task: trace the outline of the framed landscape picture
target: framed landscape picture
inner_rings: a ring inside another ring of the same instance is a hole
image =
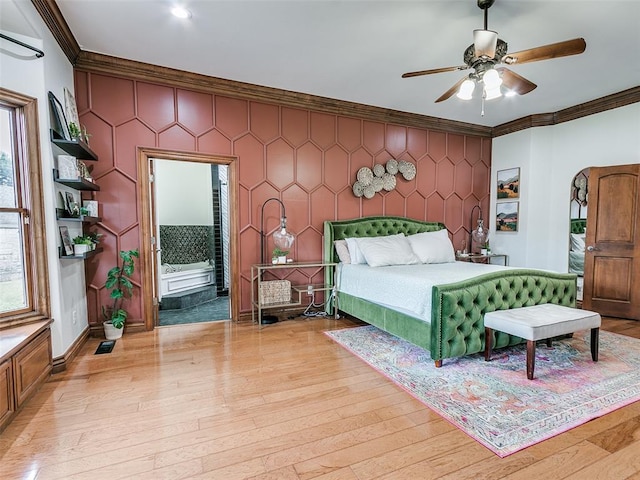
[[[519,207],[519,202],[504,202],[496,204],[496,232],[514,232],[518,231],[518,225],[519,221],[518,217]]]
[[[520,179],[520,168],[513,168],[509,169],[501,170],[497,172],[497,200],[519,198],[519,193],[520,187],[519,183]]]

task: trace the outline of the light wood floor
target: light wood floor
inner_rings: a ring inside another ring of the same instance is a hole
[[[451,479],[640,479],[640,401],[502,460],[326,337],[322,331],[358,325],[348,319],[298,318],[260,329],[248,323],[234,324],[228,322],[159,328],[152,332],[124,335],[111,354],[93,355],[99,341],[92,338],[68,371],[53,376],[0,436],[0,475],[1,479],[225,479],[412,479],[446,478]],[[602,328],[640,338],[640,322],[605,319]]]

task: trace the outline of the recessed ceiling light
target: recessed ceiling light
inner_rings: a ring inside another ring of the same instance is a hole
[[[191,17],[191,12],[185,8],[181,6],[174,6],[171,10],[171,12],[175,17],[183,19],[187,19]]]

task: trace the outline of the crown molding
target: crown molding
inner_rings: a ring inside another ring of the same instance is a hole
[[[309,109],[337,115],[344,115],[367,120],[466,135],[471,135],[491,138],[491,127],[443,119],[335,99],[213,77],[96,53],[81,51],[75,64],[76,69],[93,73],[116,75],[131,79],[151,82],[155,81],[172,86],[252,101],[256,101],[303,109]]]
[[[609,110],[640,102],[640,85],[629,89],[574,106],[552,113],[536,114],[525,117],[497,126],[492,129],[492,138],[497,137],[534,127],[555,125]]]
[[[31,1],[57,42],[73,66],[81,50],[81,49],[57,5],[55,0],[31,0]]]

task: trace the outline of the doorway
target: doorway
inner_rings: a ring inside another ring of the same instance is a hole
[[[236,229],[237,221],[236,200],[236,157],[212,156],[174,151],[139,148],[139,170],[142,178],[147,178],[149,182],[141,196],[143,237],[141,261],[150,273],[143,281],[144,317],[147,330],[158,326],[220,320],[237,319],[238,301],[234,280],[237,275]]]

